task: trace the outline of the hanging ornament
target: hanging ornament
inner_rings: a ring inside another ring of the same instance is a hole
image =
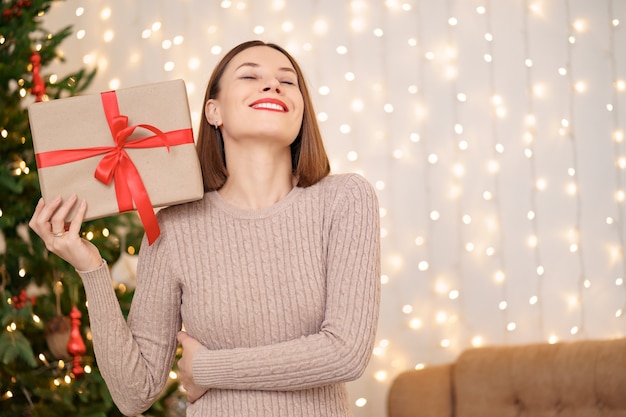
[[[57,314],[45,323],[44,332],[44,336],[51,354],[57,359],[61,359],[67,361],[71,360],[72,358],[68,351],[68,344],[70,339],[71,329],[71,318],[62,315],[60,304],[60,297],[63,292],[63,286],[59,274],[55,272],[55,280],[53,286],[53,291],[56,297],[56,310]]]
[[[76,306],[73,306],[70,313],[71,325],[71,329],[69,341],[67,345],[67,350],[69,354],[73,356],[73,363],[72,372],[76,378],[82,377],[84,373],[84,370],[81,364],[81,356],[85,354],[86,350],[85,344],[80,333],[80,325],[82,314]]]
[[[68,351],[68,347],[71,331],[71,318],[64,316],[56,316],[45,322],[44,336],[49,349],[54,358],[68,361],[72,359],[72,357]]]
[[[41,102],[42,98],[45,94],[45,84],[40,74],[41,64],[41,56],[37,51],[33,51],[30,57],[30,60],[32,64],[33,79],[32,81],[31,94],[36,95],[36,102]]]
[[[7,245],[6,244],[6,239],[4,234],[2,230],[0,230],[0,255],[4,255],[6,252]]]
[[[38,285],[36,282],[32,281],[25,288],[26,295],[30,300],[34,300],[38,297],[45,296],[50,293],[49,287],[46,285]]]
[[[134,290],[136,286],[137,272],[138,256],[128,253],[126,242],[126,237],[129,231],[124,227],[119,227],[115,229],[120,239],[120,245],[121,251],[120,256],[116,262],[112,266],[110,272],[114,282],[117,286],[122,285],[128,290]]]
[[[113,280],[117,285],[122,284],[129,290],[134,290],[136,286],[138,255],[131,255],[125,251],[121,253],[119,258],[111,268],[111,275]]]

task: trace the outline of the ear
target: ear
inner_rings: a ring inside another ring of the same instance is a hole
[[[205,105],[204,113],[208,123],[216,128],[221,124],[221,119],[218,108],[217,103],[214,99],[209,99]]]

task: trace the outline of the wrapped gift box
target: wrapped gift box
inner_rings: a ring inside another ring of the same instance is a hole
[[[202,175],[193,137],[186,89],[183,80],[174,80],[96,94],[77,96],[31,104],[28,109],[34,148],[36,155],[42,195],[46,202],[57,196],[66,198],[75,193],[80,198],[88,202],[87,220],[104,217],[121,212],[137,209],[151,244],[159,234],[153,208],[167,206],[201,199],[203,195]]]

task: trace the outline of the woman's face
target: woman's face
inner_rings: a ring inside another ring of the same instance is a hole
[[[234,57],[227,66],[220,81],[220,92],[217,98],[208,101],[206,111],[209,123],[214,124],[218,120],[224,140],[243,140],[247,138],[257,141],[264,138],[284,146],[292,143],[298,135],[302,124],[304,105],[297,74],[287,57],[273,48],[265,46],[247,48]]]

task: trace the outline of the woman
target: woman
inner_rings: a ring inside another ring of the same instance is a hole
[[[198,146],[206,192],[203,200],[167,208],[158,212],[161,235],[153,245],[142,244],[135,292],[128,322],[124,320],[112,286],[109,271],[95,246],[78,236],[87,205],[81,201],[76,216],[66,228],[64,218],[77,201],[77,197],[38,204],[30,224],[49,249],[71,263],[81,275],[87,296],[95,352],[100,370],[119,409],[128,416],[144,412],[160,394],[172,365],[178,340],[183,348],[178,373],[190,400],[187,416],[351,416],[345,383],[361,376],[368,362],[374,341],[379,303],[379,234],[377,201],[372,187],[358,174],[329,175],[329,166],[302,71],[292,57],[277,45],[252,40],[234,48],[218,63],[209,82],[205,99],[205,117],[200,126]]]

